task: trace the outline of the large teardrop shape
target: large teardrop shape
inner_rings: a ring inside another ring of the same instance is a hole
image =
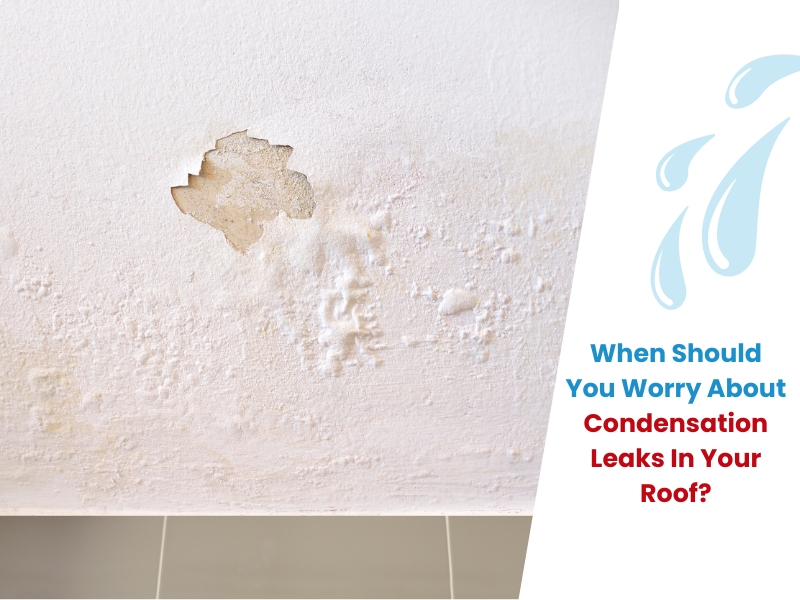
[[[688,179],[688,168],[695,155],[714,136],[713,134],[688,141],[674,148],[665,155],[658,164],[656,171],[656,179],[660,188],[665,191],[674,191],[682,187]]]
[[[661,306],[669,310],[675,310],[682,305],[686,297],[686,288],[680,260],[679,243],[681,225],[688,207],[679,216],[667,232],[662,241],[656,253],[651,270],[651,289],[655,298]]]
[[[758,141],[737,161],[722,180],[713,195],[706,210],[702,230],[703,249],[708,264],[717,273],[726,276],[735,276],[747,269],[753,260],[756,248],[759,204],[764,172],[775,141],[789,119],[787,118]]]
[[[728,86],[725,97],[726,102],[729,107],[737,109],[747,107],[757,100],[768,87],[777,81],[800,70],[800,56],[792,55],[775,55],[758,58],[743,66],[734,76]]]

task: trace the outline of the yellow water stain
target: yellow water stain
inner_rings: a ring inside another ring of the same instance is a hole
[[[0,405],[6,415],[16,415],[15,422],[27,422],[32,431],[59,436],[68,435],[82,426],[76,420],[74,415],[80,404],[81,393],[74,375],[77,360],[68,349],[58,347],[46,339],[40,344],[35,345],[30,342],[15,339],[0,329]]]

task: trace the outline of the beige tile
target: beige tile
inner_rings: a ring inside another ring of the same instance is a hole
[[[375,517],[313,516],[309,517],[171,517],[168,524],[162,580],[161,598],[236,598],[261,597],[300,598],[450,598],[445,525],[442,517]]]
[[[156,586],[162,527],[162,519],[158,517],[20,517],[0,517],[0,597],[31,598],[154,597]]]
[[[456,598],[518,598],[532,517],[499,516],[495,517],[450,517],[451,544],[454,578],[454,590]]]

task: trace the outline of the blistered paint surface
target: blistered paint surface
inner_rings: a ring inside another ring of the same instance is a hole
[[[476,513],[530,511],[533,505],[616,13],[611,2],[397,3],[374,11],[371,4],[149,4],[132,13],[120,6],[86,3],[57,8],[10,3],[1,4],[0,114],[7,148],[0,156],[0,494],[1,512]],[[205,175],[203,156],[234,133],[265,142],[275,155],[250,171],[235,168],[189,207],[171,193]],[[221,208],[236,228],[215,220]]]

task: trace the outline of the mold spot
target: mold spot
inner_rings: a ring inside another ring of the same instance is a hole
[[[315,210],[313,189],[304,174],[287,169],[286,165],[293,149],[289,146],[270,145],[268,141],[250,137],[244,132],[238,132],[217,141],[215,149],[206,153],[198,175],[188,175],[188,186],[172,187],[172,196],[182,212],[223,232],[227,240],[237,251],[244,253],[263,236],[263,223],[274,220],[282,210],[292,219],[309,219]]]

